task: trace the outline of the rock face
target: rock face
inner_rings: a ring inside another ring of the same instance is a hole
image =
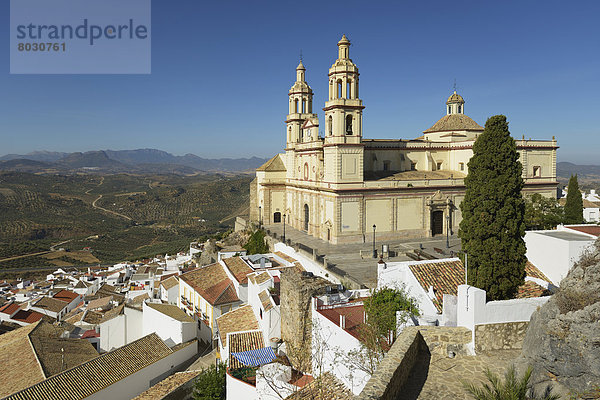
[[[600,239],[591,251],[580,259],[560,284],[560,289],[547,303],[533,314],[523,344],[522,360],[534,367],[534,378],[535,382],[554,381],[564,388],[574,393],[581,393],[596,390],[600,385]]]

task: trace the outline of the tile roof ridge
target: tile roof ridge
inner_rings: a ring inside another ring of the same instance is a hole
[[[29,344],[31,347],[33,353],[41,372],[42,376],[46,379],[48,378],[41,363],[40,359],[34,345],[33,344],[31,340],[31,336],[30,336],[33,332],[33,331],[37,329],[42,322],[42,320],[39,320],[32,325],[36,325],[27,333],[27,340]]]

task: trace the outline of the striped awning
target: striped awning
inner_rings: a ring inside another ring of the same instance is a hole
[[[259,349],[232,353],[233,356],[241,363],[247,366],[251,366],[252,367],[267,364],[271,362],[277,358],[273,350],[269,347]]]

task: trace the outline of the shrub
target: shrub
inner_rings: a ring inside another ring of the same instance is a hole
[[[194,400],[224,400],[226,397],[226,376],[225,378],[226,369],[225,365],[221,363],[216,365],[212,365],[208,368],[203,370],[196,379],[194,390]]]

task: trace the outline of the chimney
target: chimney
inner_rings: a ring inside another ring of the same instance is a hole
[[[345,329],[346,325],[345,317],[344,315],[340,315],[340,327],[343,329]]]

